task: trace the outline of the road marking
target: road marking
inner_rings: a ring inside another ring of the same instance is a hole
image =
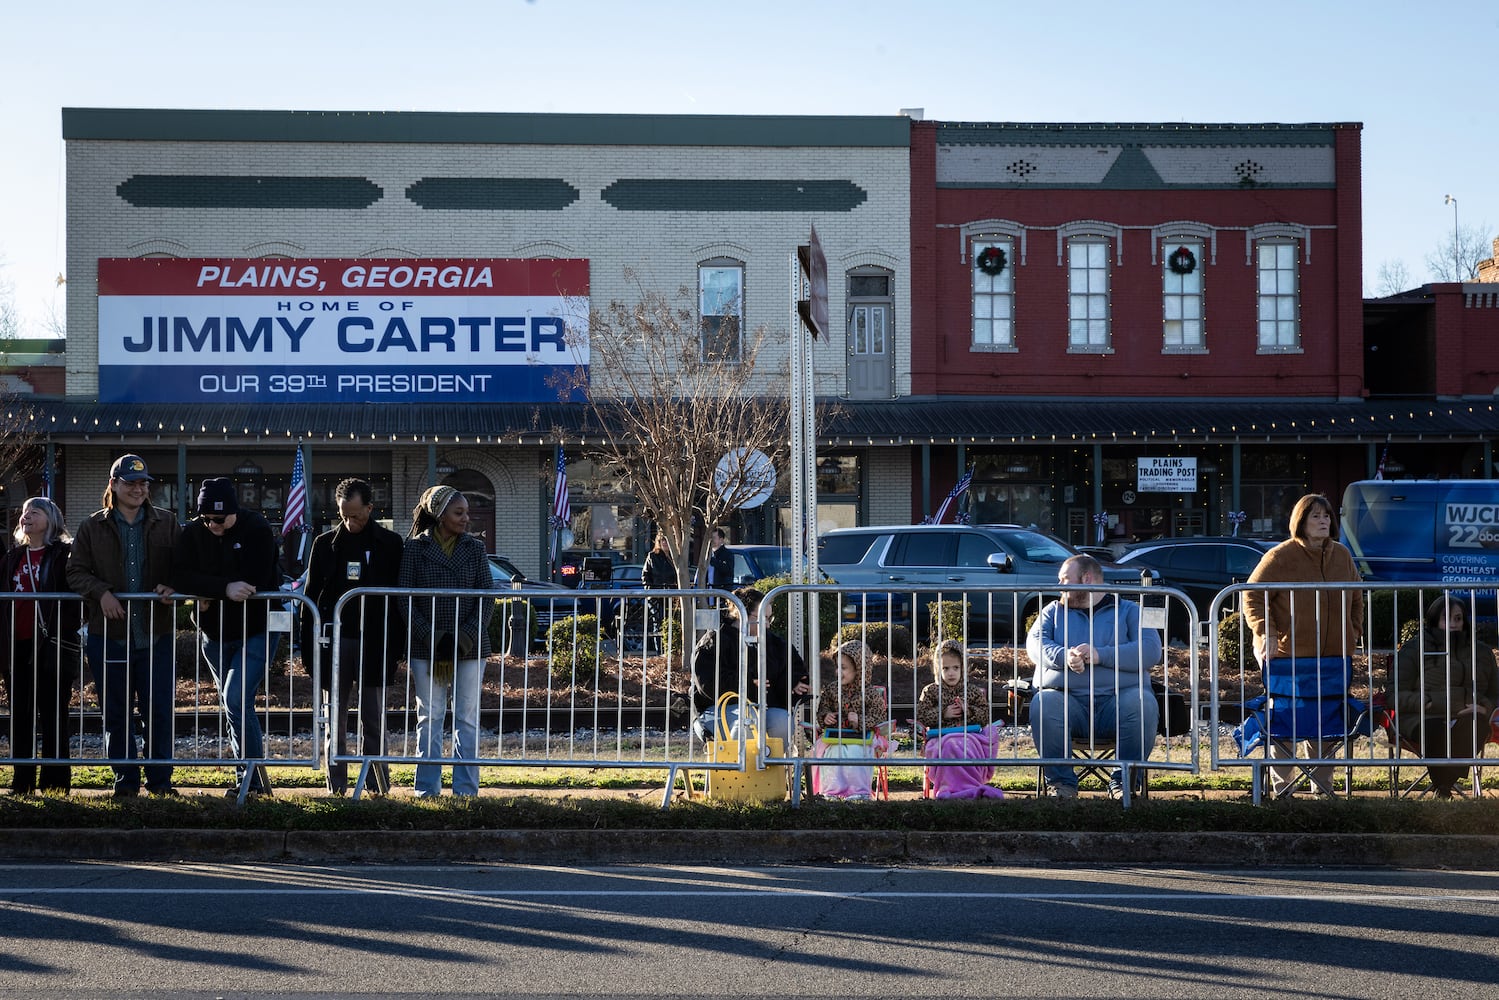
[[[414,886],[402,887],[379,886],[214,888],[210,887],[16,887],[0,889],[0,899],[21,896],[51,895],[70,896],[350,896],[362,895],[455,898],[573,899],[798,897],[850,900],[919,899],[941,900],[1153,902],[1289,901],[1374,903],[1423,901],[1499,903],[1499,892],[1476,893],[1408,892],[1395,891],[1278,893],[1125,892],[990,892],[836,891],[787,888],[626,890],[560,889],[466,889]]]

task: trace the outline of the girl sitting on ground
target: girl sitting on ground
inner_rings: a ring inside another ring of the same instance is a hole
[[[918,731],[926,736],[925,756],[930,760],[969,760],[993,757],[997,728],[991,724],[988,692],[981,686],[966,679],[964,648],[960,640],[945,640],[933,650],[934,681],[921,691],[917,707]],[[1001,790],[989,784],[995,769],[986,765],[945,764],[926,768],[933,795],[938,798],[1004,797]]]
[[[822,687],[814,714],[818,735],[813,754],[819,758],[866,758],[880,754],[886,745],[889,711],[884,689],[870,684],[868,672],[870,658],[865,644],[857,640],[841,643],[834,652],[838,671],[837,684]],[[841,764],[814,768],[815,786],[820,794],[833,798],[867,800],[871,798],[873,766],[868,764]]]

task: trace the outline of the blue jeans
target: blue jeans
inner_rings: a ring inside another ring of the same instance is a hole
[[[264,680],[268,661],[279,644],[279,639],[272,641],[266,632],[241,639],[215,640],[205,636],[202,642],[203,653],[213,673],[227,718],[232,750],[236,758],[254,762],[264,758],[264,741],[255,705],[257,695]],[[251,791],[271,792],[257,781]]]
[[[438,760],[443,758],[444,731],[450,690],[447,682],[434,678],[430,661],[412,658],[409,663],[412,672],[417,706],[417,750],[422,759]],[[452,692],[454,724],[453,757],[476,759],[478,754],[478,726],[480,691],[484,663],[477,659],[457,660],[454,670]],[[441,764],[417,764],[414,785],[417,798],[441,795]],[[473,765],[454,765],[452,783],[453,795],[476,796],[479,789],[479,768]]]
[[[172,661],[174,638],[169,634],[154,638],[149,646],[132,649],[126,640],[105,639],[103,635],[90,632],[86,644],[86,654],[102,706],[106,756],[113,760],[133,760],[139,758],[132,719],[136,708],[145,724],[145,757],[150,761],[170,761],[173,757],[175,680]],[[113,765],[115,791],[137,792],[142,782],[140,765]],[[147,764],[144,768],[147,791],[163,791],[171,787],[173,769],[171,764]]]
[[[1085,686],[1074,690],[1042,689],[1035,694],[1030,704],[1030,720],[1034,742],[1042,758],[1064,759],[1071,756],[1073,736],[1115,740],[1115,758],[1130,761],[1143,761],[1152,753],[1159,721],[1159,707],[1153,692],[1147,688],[1127,689],[1121,692],[1090,692]],[[1078,780],[1074,767],[1064,766],[1043,767],[1047,782],[1054,787],[1069,786],[1076,789]],[[1121,785],[1116,771],[1110,785]]]

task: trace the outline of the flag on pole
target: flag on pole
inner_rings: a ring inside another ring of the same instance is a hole
[[[41,473],[42,479],[42,495],[48,499],[52,499],[52,488],[51,465],[50,461],[44,461],[42,467]]]
[[[956,499],[968,490],[972,480],[974,470],[971,466],[958,480],[937,511],[933,516],[930,523],[937,524],[941,523]]]
[[[307,520],[307,496],[304,461],[302,447],[298,444],[296,451],[291,481],[286,500],[282,533],[284,537],[295,531],[305,530],[309,526]]]
[[[556,478],[552,508],[548,520],[551,531],[550,562],[555,565],[557,554],[560,531],[569,526],[571,519],[571,510],[566,469],[565,455],[562,446],[558,444],[555,454]]]
[[[570,525],[571,512],[565,457],[562,447],[559,445],[556,450],[555,464],[557,470],[553,501],[549,524],[554,529],[559,529]]]
[[[1389,447],[1388,442],[1384,447],[1377,465],[1374,477],[1377,481],[1385,479],[1386,463],[1388,455]]]

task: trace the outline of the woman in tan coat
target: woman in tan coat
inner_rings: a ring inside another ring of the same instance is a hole
[[[1364,601],[1362,589],[1330,587],[1298,590],[1250,589],[1243,593],[1244,616],[1253,634],[1255,656],[1262,666],[1268,658],[1297,657],[1351,657],[1361,640],[1364,617]],[[1290,538],[1265,554],[1249,578],[1249,584],[1286,583],[1348,584],[1362,582],[1349,550],[1333,538],[1334,511],[1329,500],[1318,493],[1300,497],[1290,515]],[[1331,767],[1317,767],[1308,772],[1319,793],[1332,794]],[[1293,778],[1294,768],[1271,768],[1272,793],[1278,796]],[[1270,758],[1294,758],[1296,748],[1285,741],[1269,740],[1268,751]],[[1312,757],[1324,756],[1321,741],[1307,741]]]

